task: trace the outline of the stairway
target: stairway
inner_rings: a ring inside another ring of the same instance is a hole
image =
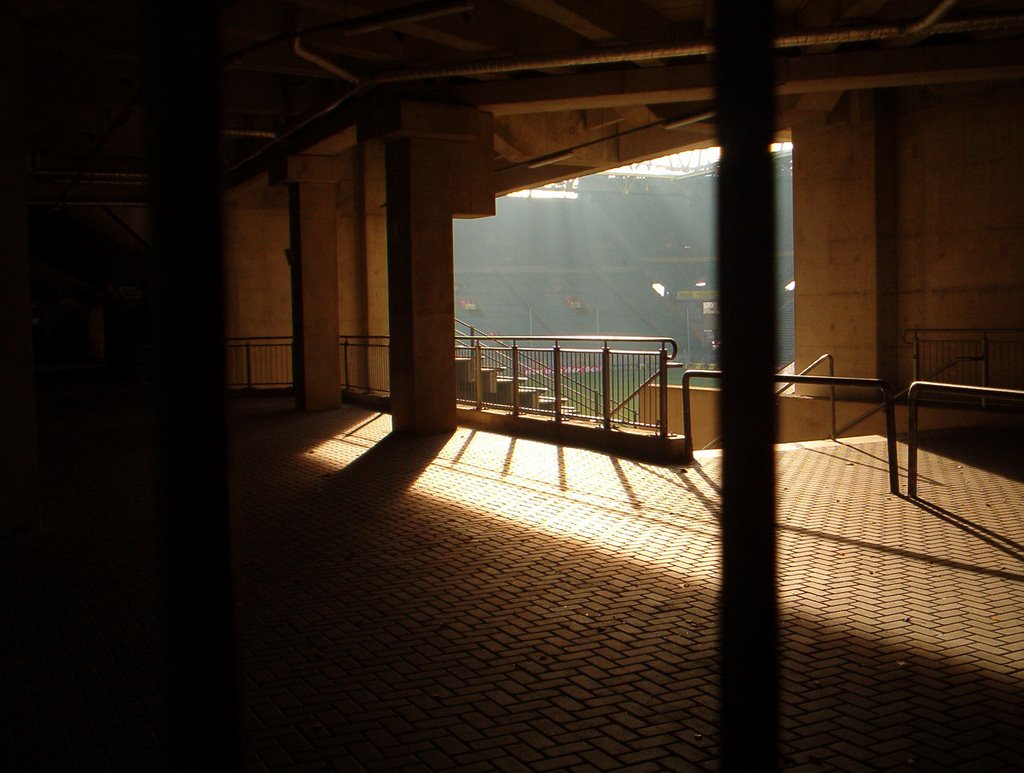
[[[457,400],[474,403],[478,401],[477,384],[477,375],[481,383],[481,400],[484,405],[494,407],[512,407],[514,394],[513,377],[506,373],[507,368],[495,367],[481,367],[478,374],[473,367],[473,358],[469,356],[455,356],[456,372]],[[519,376],[519,409],[555,414],[555,396],[549,395],[546,387],[529,385],[527,376]],[[577,411],[569,402],[568,398],[562,397],[562,416],[573,416]]]

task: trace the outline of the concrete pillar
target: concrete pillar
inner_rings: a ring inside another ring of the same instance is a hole
[[[338,309],[339,331],[342,336],[367,336],[366,252],[363,241],[363,188],[359,148],[351,148],[339,155],[341,174],[337,189],[337,207]],[[360,338],[341,348],[341,362],[343,383],[359,386],[367,384],[367,349],[365,339]]]
[[[802,368],[826,351],[834,355],[838,375],[895,378],[899,330],[896,304],[898,265],[897,216],[898,150],[896,93],[884,92],[852,92],[830,113],[806,119],[794,125],[794,241],[796,368]]]
[[[37,460],[37,437],[31,319],[30,270],[27,221],[28,167],[24,131],[23,65],[20,3],[6,3],[0,11],[0,70],[5,74],[0,80],[0,104],[4,105],[4,115],[0,123],[0,282],[0,375],[3,397],[0,401],[0,484],[4,492],[0,515],[0,536],[34,525],[38,521],[40,499]]]
[[[341,163],[338,156],[288,156],[270,172],[274,183],[286,182],[289,188],[290,254],[292,282],[293,356],[293,378],[297,408],[304,410],[317,410],[338,407],[341,401],[339,352],[337,232],[337,182],[341,175]]]
[[[492,176],[492,117],[470,108],[402,102],[389,114],[373,116],[372,123],[360,127],[360,139],[382,137],[386,138],[387,228],[391,404],[394,431],[424,433],[449,431],[456,427],[454,341],[454,285],[451,218],[494,214]]]
[[[362,218],[363,230],[362,241],[365,252],[365,279],[367,310],[367,333],[371,335],[389,335],[387,267],[387,246],[385,150],[384,143],[378,139],[359,144],[363,187],[362,192]]]
[[[451,215],[442,196],[436,195],[435,185],[442,184],[434,175],[442,172],[451,151],[450,143],[434,140],[404,139],[387,144],[388,228],[388,282],[390,317],[390,359],[392,420],[395,430],[427,433],[454,429],[456,425],[454,353],[454,277]]]

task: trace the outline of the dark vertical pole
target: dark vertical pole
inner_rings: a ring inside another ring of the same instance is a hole
[[[159,489],[164,591],[165,693],[169,724],[167,742],[172,770],[237,770],[240,763],[227,497],[223,289],[219,215],[218,98],[218,4],[187,0],[145,4],[146,99],[152,189],[152,212],[159,269],[155,292],[159,427]]]
[[[304,307],[303,301],[301,238],[301,188],[299,183],[290,183],[288,187],[289,197],[289,255],[292,320],[292,378],[296,409],[302,410],[306,408],[305,367]]]
[[[722,540],[723,559],[721,649],[722,672],[721,693],[722,761],[726,771],[772,770],[777,767],[777,701],[776,652],[777,626],[775,559],[773,449],[775,426],[772,373],[774,369],[774,195],[773,168],[769,148],[773,135],[773,4],[756,0],[725,2],[716,3],[716,78],[721,154],[718,207],[718,250],[721,294],[723,487]]]

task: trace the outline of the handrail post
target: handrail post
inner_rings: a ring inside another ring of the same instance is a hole
[[[247,389],[251,391],[253,389],[251,365],[251,342],[246,341],[245,350],[246,378]]]
[[[837,439],[836,422],[836,411],[835,386],[833,383],[830,387],[830,399],[831,429],[830,438],[834,443]],[[827,356],[827,360],[829,368],[829,376],[834,378],[834,360],[830,352]]]
[[[692,434],[692,425],[690,403],[690,381],[691,379],[689,371],[684,371],[682,382],[682,401],[684,444],[684,452],[687,463],[693,462],[694,445]]]
[[[482,410],[483,396],[482,371],[482,358],[481,341],[475,338],[474,342],[473,357],[472,361],[475,385],[476,399],[476,410]]]
[[[895,432],[895,410],[893,393],[889,385],[883,382],[881,386],[885,408],[886,422],[887,450],[889,473],[890,493],[899,496],[899,476],[898,459]]]
[[[517,340],[513,338],[511,347],[512,361],[512,382],[513,386],[512,393],[512,412],[514,417],[519,417],[520,411],[519,374],[520,376],[519,350]]]
[[[916,330],[914,333],[913,350],[913,364],[912,381],[918,381],[920,378],[920,339],[919,334]]]
[[[347,390],[351,387],[350,382],[349,357],[349,340],[346,335],[343,342],[344,374],[344,382],[343,386]]]
[[[553,369],[554,395],[555,401],[554,410],[555,423],[561,423],[563,419],[562,412],[562,391],[561,368],[561,349],[556,339],[554,344],[553,353]]]
[[[611,430],[611,351],[606,340],[602,349],[602,364],[601,368],[602,386],[602,412],[603,426],[605,430]]]
[[[659,354],[659,366],[660,374],[659,397],[659,434],[662,439],[667,439],[668,435],[668,354],[663,342]]]
[[[989,387],[990,368],[989,367],[989,339],[986,331],[984,331],[982,341],[982,387]],[[987,398],[983,396],[981,399],[981,408],[986,409],[988,404]]]
[[[909,498],[917,498],[917,480],[918,466],[917,461],[918,439],[918,421],[917,408],[918,390],[916,382],[910,386],[908,393],[908,449],[907,472],[908,482],[907,486]]]

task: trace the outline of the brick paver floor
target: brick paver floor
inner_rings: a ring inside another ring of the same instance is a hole
[[[246,760],[249,770],[455,769],[460,770],[716,770],[716,714],[719,458],[710,453],[690,467],[661,466],[466,429],[428,439],[392,437],[389,416],[357,407],[304,415],[289,411],[287,400],[257,399],[232,404],[232,497]],[[887,494],[884,443],[870,439],[779,448],[778,452],[783,764],[789,770],[1015,770],[1024,765],[1024,594],[1024,448],[1018,439],[965,436],[930,440],[921,459],[920,503]],[[143,769],[160,766],[159,638],[153,607],[156,591],[147,441],[149,428],[133,398],[92,395],[71,411],[54,406],[43,423],[47,518],[43,533],[4,542],[4,747],[25,767]]]

